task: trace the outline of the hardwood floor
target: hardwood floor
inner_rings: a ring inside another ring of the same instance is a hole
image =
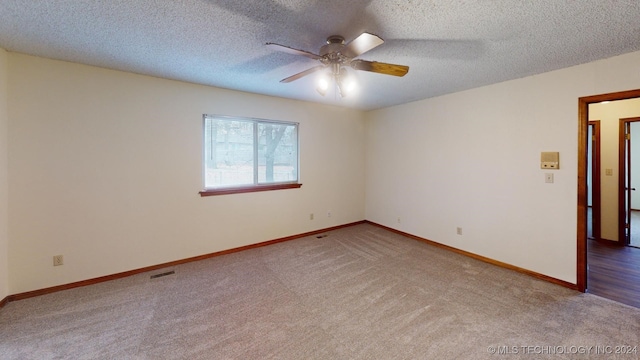
[[[606,298],[614,300],[625,304],[640,308],[640,248],[612,245],[593,240],[588,240],[587,245],[588,253],[587,258],[588,269],[587,292]]]

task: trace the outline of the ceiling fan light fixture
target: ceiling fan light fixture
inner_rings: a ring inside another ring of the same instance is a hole
[[[343,86],[341,82],[339,81],[337,81],[336,84],[341,97],[343,98],[347,95],[343,88]]]
[[[342,89],[344,93],[343,97],[347,95],[353,95],[357,90],[357,83],[354,76],[352,75],[346,75],[341,79]]]
[[[326,94],[326,90],[328,89],[324,88],[324,89],[320,87],[316,87],[316,91],[322,96],[325,96]]]
[[[357,89],[357,83],[354,75],[347,71],[347,69],[341,67],[338,72],[333,75],[334,79],[341,97],[345,97],[353,95]]]
[[[385,42],[379,36],[365,32],[346,44],[343,36],[333,35],[327,38],[327,44],[321,47],[318,54],[274,43],[267,43],[266,45],[276,50],[291,54],[304,56],[320,62],[321,64],[283,79],[279,82],[288,83],[318,71],[323,72],[316,81],[316,91],[324,97],[332,83],[341,97],[350,96],[357,90],[357,84],[353,75],[348,72],[346,68],[349,67],[353,70],[359,70],[402,77],[410,70],[408,66],[358,59],[357,57]],[[323,68],[330,71],[324,73]]]
[[[317,82],[316,91],[324,97],[329,87],[329,82],[330,82],[329,78],[326,74],[322,74],[318,77]]]

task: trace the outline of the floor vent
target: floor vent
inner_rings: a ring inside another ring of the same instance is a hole
[[[153,275],[149,278],[153,279],[170,275],[175,274],[175,271],[170,271],[166,272]]]
[[[319,238],[317,239],[326,237],[329,235],[324,234],[316,236],[316,238]]]

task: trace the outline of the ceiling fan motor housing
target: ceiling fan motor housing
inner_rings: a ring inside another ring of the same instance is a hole
[[[324,59],[320,60],[326,65],[335,64],[347,64],[351,59],[343,55],[343,51],[345,47],[345,40],[343,36],[337,35],[332,35],[326,39],[327,44],[320,48],[319,55]]]

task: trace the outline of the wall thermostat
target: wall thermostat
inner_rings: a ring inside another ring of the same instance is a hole
[[[559,152],[541,152],[541,169],[559,169]]]

